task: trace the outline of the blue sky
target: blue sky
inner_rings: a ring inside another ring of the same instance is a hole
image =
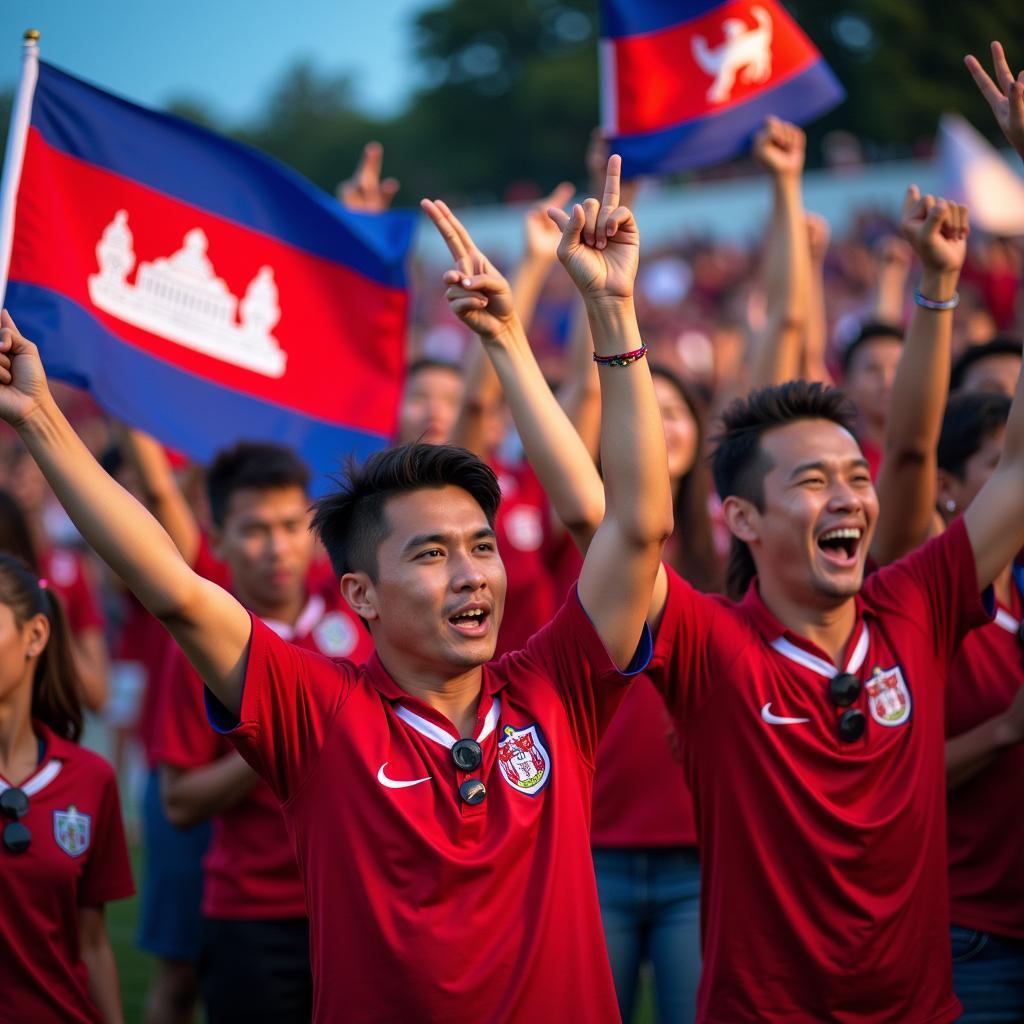
[[[352,74],[360,102],[372,113],[389,114],[399,107],[415,82],[409,66],[412,14],[431,4],[431,0],[332,0],[147,0],[0,0],[0,90],[14,87],[19,73],[22,32],[31,26],[42,31],[40,47],[43,58],[79,76],[143,104],[157,106],[172,98],[194,98],[231,124],[245,120],[256,113],[271,87],[294,62],[305,58],[321,71]]]

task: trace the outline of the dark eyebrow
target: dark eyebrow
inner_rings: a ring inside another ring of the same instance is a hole
[[[791,471],[788,478],[791,480],[808,471],[815,470],[827,474],[829,469],[821,460],[812,460],[800,464]],[[869,462],[862,456],[850,460],[847,464],[848,467],[870,470]]]
[[[412,537],[404,544],[402,550],[403,554],[426,544],[446,544],[451,538],[452,534],[420,534]],[[486,538],[495,539],[495,532],[490,526],[481,528],[474,533],[472,539],[476,541]]]

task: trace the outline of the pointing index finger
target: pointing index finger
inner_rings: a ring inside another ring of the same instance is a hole
[[[608,160],[605,184],[602,202],[602,206],[610,210],[617,208],[620,200],[621,157],[617,154],[612,154]]]

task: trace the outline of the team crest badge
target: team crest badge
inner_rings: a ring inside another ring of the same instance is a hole
[[[870,713],[876,722],[884,726],[896,726],[904,724],[909,718],[911,713],[911,697],[900,668],[896,667],[883,671],[877,667],[865,686]]]
[[[91,833],[91,817],[78,811],[72,804],[66,811],[54,811],[54,836],[59,847],[71,857],[78,857],[88,849]]]
[[[351,620],[340,612],[332,612],[322,618],[312,632],[319,650],[330,657],[339,658],[346,657],[354,651],[358,642],[357,628]]]
[[[515,790],[534,796],[546,785],[550,776],[550,756],[540,738],[536,725],[532,725],[524,729],[517,730],[509,726],[504,726],[503,737],[498,744],[498,764],[504,780]]]

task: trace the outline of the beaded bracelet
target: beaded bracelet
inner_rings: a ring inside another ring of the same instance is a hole
[[[940,311],[951,310],[957,307],[959,303],[959,293],[954,291],[954,295],[948,300],[935,300],[927,298],[921,293],[919,289],[915,289],[914,294],[914,300],[916,304],[926,309]]]
[[[613,366],[626,366],[644,357],[647,353],[647,346],[643,345],[639,348],[632,351],[614,355],[606,356],[600,356],[594,352],[593,356],[594,362],[600,365]]]

